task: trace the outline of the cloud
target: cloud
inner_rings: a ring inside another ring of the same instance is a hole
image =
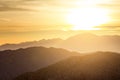
[[[11,19],[4,18],[0,18],[0,21],[5,22],[9,22],[10,20]]]
[[[96,28],[99,28],[105,30],[120,30],[120,26],[118,25],[105,25],[101,26],[97,26]]]
[[[117,30],[120,29],[120,26],[104,26],[101,28],[108,29],[112,29],[113,31],[113,29]]]
[[[28,9],[19,7],[12,7],[6,6],[8,7],[0,7],[0,11],[30,11],[32,9]]]
[[[28,11],[33,10],[25,7],[22,6],[25,6],[25,2],[31,1],[33,0],[1,0],[0,3],[0,11]]]
[[[39,7],[47,6],[47,7],[51,6],[58,7],[63,7],[61,8],[65,7],[64,8],[72,6],[74,3],[73,2],[77,1],[75,0],[0,0],[0,11],[26,11],[30,10],[29,7],[34,6],[41,6]],[[22,7],[23,6],[25,7]]]
[[[30,10],[29,7],[34,6],[41,6],[39,7],[45,6],[49,6],[47,7],[51,6],[65,8],[75,7],[79,5],[76,5],[76,2],[84,1],[82,0],[0,0],[0,11],[26,11]],[[98,5],[102,7],[112,8],[116,8],[120,7],[120,1],[118,0],[108,0],[108,2],[99,4]],[[20,7],[22,6],[27,6],[25,7]]]

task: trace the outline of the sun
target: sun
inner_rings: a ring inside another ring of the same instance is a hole
[[[96,28],[94,27],[99,26],[108,22],[109,21],[109,17],[108,14],[109,14],[108,10],[98,7],[79,7],[81,8],[70,9],[72,10],[68,13],[67,18],[68,23],[72,25],[72,28],[70,29],[75,30],[100,30],[100,28]]]

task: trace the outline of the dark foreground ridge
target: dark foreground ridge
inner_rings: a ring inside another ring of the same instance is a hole
[[[65,60],[59,62],[55,64],[49,66],[45,68],[39,70],[35,72],[31,72],[23,74],[24,75],[19,76],[15,79],[13,80],[120,80],[120,54],[109,52],[98,52],[96,53],[90,54],[83,56],[78,56],[69,58]]]
[[[52,48],[36,47],[30,47],[32,48],[20,49],[16,50],[12,50],[0,51],[0,80],[10,80],[18,76],[19,75],[24,74],[22,73],[28,72],[35,71],[42,68],[55,63],[59,61],[67,58],[71,56],[73,56],[79,53],[70,52],[66,50],[58,48]]]

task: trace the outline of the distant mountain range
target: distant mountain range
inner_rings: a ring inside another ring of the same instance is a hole
[[[87,33],[89,34],[81,34],[74,36],[71,37],[65,40],[59,39],[55,39],[45,40],[45,39],[43,40],[30,42],[26,42],[18,44],[5,44],[0,46],[0,50],[5,50],[9,49],[13,50],[21,48],[33,47],[38,46],[51,47],[62,48],[72,51],[87,52],[102,51],[109,51],[116,52],[120,52],[120,36],[116,35],[112,36],[113,35],[109,36],[111,35],[108,36],[106,35],[102,36],[99,36],[91,34]]]
[[[32,48],[20,49],[16,50],[12,50],[0,51],[0,80],[11,80],[19,75],[20,75],[26,72],[29,72],[37,70],[57,62],[61,60],[65,59],[72,56],[79,55],[79,53],[71,52],[68,51],[63,49],[57,48],[59,49],[54,48],[50,48],[38,47],[30,47]]]
[[[77,35],[69,38],[62,43],[60,47],[64,48],[65,49],[76,51],[83,52],[87,52],[102,51],[109,51],[116,52],[120,52],[120,41],[119,43],[120,39],[120,36],[111,36],[113,35],[109,36],[105,35],[107,36],[103,35],[105,36],[99,36],[91,34],[80,34],[82,35]]]
[[[42,39],[44,40],[37,41],[25,42],[17,44],[4,44],[0,46],[0,49],[1,51],[6,50],[13,50],[21,48],[35,47],[39,46],[50,47],[54,46],[60,42],[64,40],[60,39],[52,39],[48,40]]]
[[[49,66],[34,72],[29,72],[19,76],[14,79],[15,80],[120,80],[120,54],[116,53],[106,52],[96,52],[98,53],[89,54],[81,56],[75,56],[58,62]]]

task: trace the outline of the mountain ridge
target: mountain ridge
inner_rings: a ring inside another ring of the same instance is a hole
[[[20,48],[34,47],[37,46],[49,47],[62,48],[66,49],[70,51],[85,52],[85,53],[88,52],[104,51],[119,52],[120,52],[120,48],[119,50],[120,45],[119,40],[120,42],[120,36],[116,35],[106,35],[102,36],[102,35],[100,36],[92,34],[88,34],[89,33],[85,34],[81,34],[73,36],[65,40],[59,39],[52,39],[44,40],[29,42],[27,42],[19,44],[15,44],[11,45],[13,44],[4,45],[0,46],[0,50],[12,49],[14,50]]]
[[[108,52],[97,52],[97,53],[85,55],[83,56],[77,56],[71,57],[65,60],[60,61],[54,64],[47,67],[34,72],[27,73],[17,77],[17,78],[13,79],[16,80],[119,80],[120,78],[120,62],[119,64],[120,58],[120,54],[116,53]]]
[[[50,47],[52,48],[38,47],[32,47],[24,49],[20,48],[22,49],[12,50],[0,51],[0,80],[10,80],[17,76],[26,72],[34,71],[36,70],[44,67],[57,62],[66,58],[70,57],[71,56],[78,55],[80,54],[76,52],[72,52],[59,48],[54,48]]]

